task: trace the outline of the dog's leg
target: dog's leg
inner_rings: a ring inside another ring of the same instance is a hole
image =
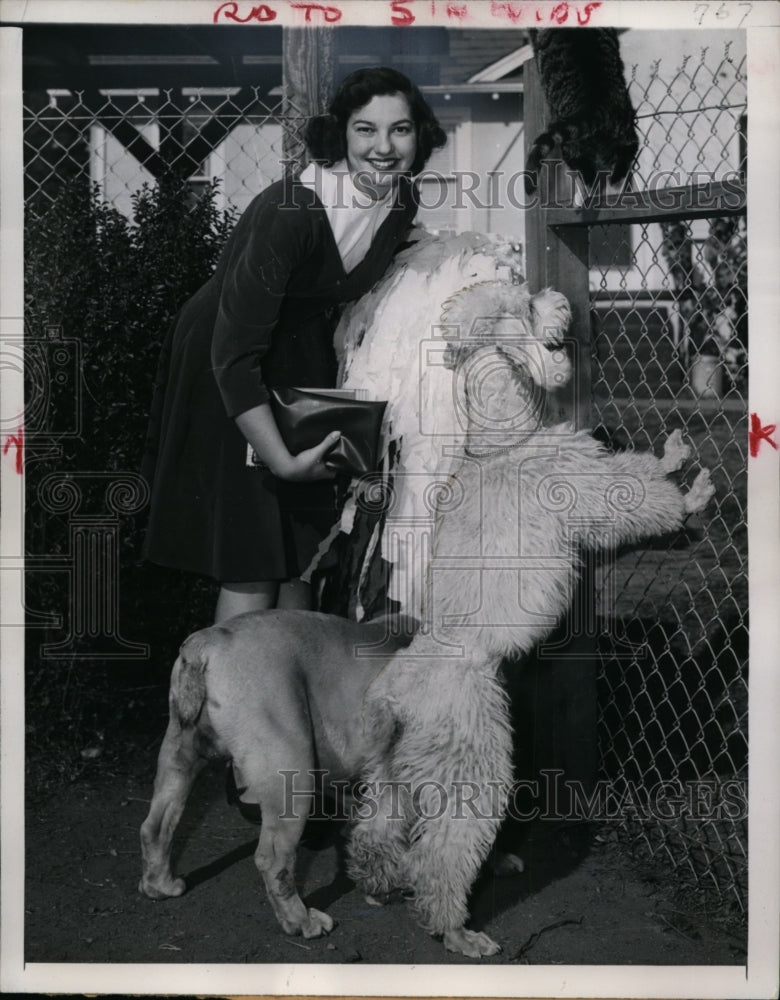
[[[309,813],[309,806],[302,808],[299,799],[290,802],[280,770],[289,769],[291,760],[302,759],[293,752],[291,758],[288,745],[280,755],[267,755],[267,747],[260,746],[251,758],[240,761],[240,768],[251,794],[256,796],[262,811],[263,823],[254,859],[265,885],[268,896],[280,925],[287,934],[313,938],[330,932],[334,925],[332,918],[326,913],[305,906],[298,893],[295,882],[296,853]],[[304,778],[311,763],[295,771]],[[284,760],[283,764],[275,767],[273,759]]]
[[[714,493],[707,470],[701,470],[688,494],[684,494],[674,482],[666,477],[663,460],[644,452],[626,452],[601,458],[597,470],[575,480],[578,516],[586,515],[596,523],[602,522],[607,530],[588,532],[584,542],[590,548],[613,548],[624,543],[634,543],[655,535],[662,535],[681,528],[688,513],[703,509]]]
[[[665,441],[663,455],[659,462],[665,474],[679,470],[687,459],[691,456],[692,450],[690,446],[683,441],[682,431],[676,428]]]
[[[711,479],[710,471],[707,469],[701,469],[692,484],[690,489],[684,496],[684,506],[686,513],[697,513],[704,509],[715,493],[715,489]]]
[[[407,748],[402,737],[395,749],[397,762],[404,760],[413,785],[419,792],[413,797],[414,814],[404,866],[407,883],[415,889],[414,906],[422,925],[431,933],[442,935],[445,948],[475,958],[497,954],[502,948],[486,934],[466,929],[469,891],[489,854],[506,811],[506,795],[512,780],[512,737],[505,694],[490,673],[457,665],[452,672],[454,681],[439,702],[445,701],[444,714],[436,727],[436,739],[432,739],[422,757],[417,736],[412,734]]]
[[[263,878],[268,895],[280,924],[287,934],[301,934],[305,938],[314,938],[330,932],[334,925],[332,918],[327,914],[305,905],[299,896],[295,883],[295,868],[296,850],[305,822],[298,825],[286,820],[281,823],[265,821],[266,811],[264,811],[264,822],[255,855],[255,863]]]
[[[415,889],[414,906],[421,923],[429,932],[442,935],[445,949],[475,958],[493,955],[501,952],[501,946],[484,933],[467,929],[464,925],[468,919],[468,895],[480,869],[490,850],[492,840],[497,832],[499,821],[471,816],[460,815],[425,823],[422,832],[418,834],[407,855],[406,865]]]
[[[399,787],[397,783],[384,780],[378,771],[371,775],[366,784],[373,791],[366,795],[361,803],[362,814],[351,830],[348,846],[347,872],[351,879],[357,883],[370,905],[382,905],[389,893],[395,888],[405,888],[401,868],[401,863],[407,846],[405,834],[407,825],[398,801]]]
[[[149,813],[141,828],[141,842],[143,869],[138,891],[155,900],[182,895],[186,887],[183,879],[174,877],[171,867],[171,848],[173,836],[182,814],[185,803],[195,779],[207,762],[196,753],[194,726],[183,728],[175,718],[170,720],[160,751],[152,801]]]

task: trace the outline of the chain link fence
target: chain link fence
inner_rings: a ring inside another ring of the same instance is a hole
[[[710,469],[717,494],[706,511],[688,521],[684,534],[623,555],[598,574],[604,630],[600,639],[600,741],[603,775],[620,794],[630,793],[633,811],[623,824],[635,846],[674,865],[681,889],[744,914],[747,908],[748,599],[746,498],[747,484],[747,235],[743,215],[689,218],[660,206],[655,222],[594,226],[590,231],[593,421],[614,444],[662,452],[664,439],[678,427],[692,447],[692,461],[683,476],[689,483],[699,465]],[[640,86],[635,65],[630,85],[642,139],[635,187],[651,191],[655,178],[668,172],[676,185],[744,178],[746,94],[745,62],[727,41],[717,53],[705,49],[674,67],[658,61]]]
[[[193,194],[209,182],[218,179],[221,205],[242,211],[258,192],[282,176],[286,164],[293,165],[290,152],[307,119],[284,108],[281,95],[277,100],[253,87],[236,88],[183,88],[179,90],[148,90],[89,92],[54,91],[26,93],[24,133],[26,211],[41,214],[67,181],[79,178],[95,183],[105,201],[131,218],[133,196],[144,187],[174,175],[187,179]]]
[[[720,901],[746,912],[747,642],[748,616],[746,494],[747,395],[746,229],[740,215],[693,219],[659,206],[658,217],[639,224],[609,223],[590,230],[593,420],[615,444],[660,452],[665,438],[678,427],[693,446],[693,463],[711,468],[717,496],[704,514],[690,520],[684,535],[622,556],[599,571],[599,610],[602,617],[599,734],[604,778],[618,791],[633,790],[636,817],[623,822],[635,843],[672,862],[683,886],[713,890]],[[100,92],[38,91],[25,94],[25,192],[27,213],[40,216],[69,179],[82,178],[97,186],[103,201],[132,219],[134,195],[172,174],[188,178],[192,192],[217,178],[222,206],[242,210],[259,190],[283,174],[290,135],[300,134],[305,119],[284,114],[282,102],[248,87]],[[711,46],[675,65],[662,58],[642,70],[626,59],[642,140],[635,180],[636,189],[703,183],[745,175],[746,91],[744,56],[727,40],[715,54]]]

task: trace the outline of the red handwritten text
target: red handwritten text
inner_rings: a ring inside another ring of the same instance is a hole
[[[15,469],[18,474],[22,474],[23,470],[24,438],[23,428],[20,424],[17,434],[7,436],[3,448],[3,454],[7,454],[11,447],[15,447]]]
[[[524,10],[523,5],[510,2],[506,0],[492,0],[491,5],[491,15],[495,17],[500,17],[504,16],[513,22],[517,22],[523,16]]]
[[[391,0],[391,24],[398,26],[408,26],[415,22],[415,16],[409,8],[407,3],[400,0]]]
[[[602,6],[601,0],[586,3],[582,6],[563,0],[550,9],[514,2],[510,0],[491,0],[491,15],[496,18],[504,18],[515,24],[524,19],[538,23],[547,23],[561,25],[572,23],[575,18],[579,25],[584,26],[590,22],[591,16],[596,10]]]
[[[340,20],[342,16],[342,12],[336,7],[322,5],[315,3],[302,3],[294,2],[290,4],[292,9],[300,9],[305,11],[305,19],[306,23],[311,23],[311,17],[312,11],[317,11],[321,12],[326,23],[334,23]]]
[[[591,14],[602,6],[602,3],[598,0],[598,2],[591,2],[586,4],[583,13],[580,12],[579,8],[576,9],[578,25],[584,26],[589,23]]]
[[[446,12],[449,19],[464,19],[468,17],[468,5],[465,3],[448,2],[447,5]]]
[[[239,3],[235,0],[229,0],[229,2],[223,3],[216,9],[213,15],[213,23],[218,23],[220,19],[233,21],[239,23],[247,23],[251,21],[264,22],[269,22],[277,19],[277,12],[265,4],[254,6],[243,17],[239,12]]]
[[[343,18],[343,12],[337,4],[324,4],[306,0],[277,0],[273,3],[241,4],[240,0],[227,0],[216,7],[212,16],[213,23],[228,22],[246,24],[250,22],[267,23],[277,20],[280,14],[291,11],[302,11],[304,24],[318,23],[335,24]],[[573,25],[587,26],[594,12],[604,5],[600,0],[579,3],[563,0],[550,7],[510,0],[491,0],[489,11],[492,18],[517,24],[522,21],[532,24]],[[434,21],[462,22],[479,12],[479,7],[470,8],[468,0],[429,0],[429,13]],[[413,9],[415,3],[423,0],[387,0],[390,23],[395,26],[410,26],[418,20]]]
[[[278,11],[268,4],[255,5],[242,12],[238,0],[229,0],[217,7],[213,15],[213,23],[217,23],[221,20],[245,24],[251,22],[266,23],[276,20],[278,16]],[[316,11],[326,23],[334,23],[342,19],[342,12],[338,7],[311,2],[291,2],[286,6],[290,9],[304,11],[304,23],[312,23],[315,19],[313,15]]]
[[[758,453],[762,441],[766,441],[776,450],[778,450],[778,445],[770,436],[775,433],[776,428],[776,424],[762,425],[758,416],[756,413],[751,413],[751,428],[748,435],[749,441],[749,449],[751,457],[756,457]]]

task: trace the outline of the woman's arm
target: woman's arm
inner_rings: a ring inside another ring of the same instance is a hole
[[[335,473],[325,465],[324,460],[327,453],[338,439],[340,435],[338,431],[332,432],[318,445],[292,457],[282,439],[268,404],[261,404],[242,413],[235,418],[238,427],[258,456],[269,468],[273,474],[282,479],[290,481],[308,481],[333,478]]]
[[[316,447],[292,457],[281,438],[268,402],[268,391],[262,380],[261,361],[270,347],[292,269],[311,254],[313,236],[311,218],[304,205],[279,203],[279,193],[274,189],[256,200],[239,224],[243,230],[235,233],[235,246],[227,265],[212,340],[212,367],[227,411],[258,456],[278,478],[293,481],[305,481],[332,478],[334,474],[322,460],[338,438],[338,432],[331,433]]]
[[[233,417],[268,401],[268,393],[262,378],[261,362],[271,345],[293,269],[311,254],[313,233],[309,217],[300,205],[280,205],[280,192],[273,186],[256,198],[243,215],[231,238],[232,246],[223,275],[219,303],[212,336],[211,353],[212,367],[228,416]]]

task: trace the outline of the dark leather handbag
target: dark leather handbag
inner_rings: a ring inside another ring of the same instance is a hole
[[[323,390],[288,387],[270,387],[270,404],[283,441],[292,455],[317,445],[333,430],[339,430],[342,435],[326,456],[325,463],[328,468],[356,477],[376,469],[379,438],[386,402],[368,401],[351,398],[337,390]]]

